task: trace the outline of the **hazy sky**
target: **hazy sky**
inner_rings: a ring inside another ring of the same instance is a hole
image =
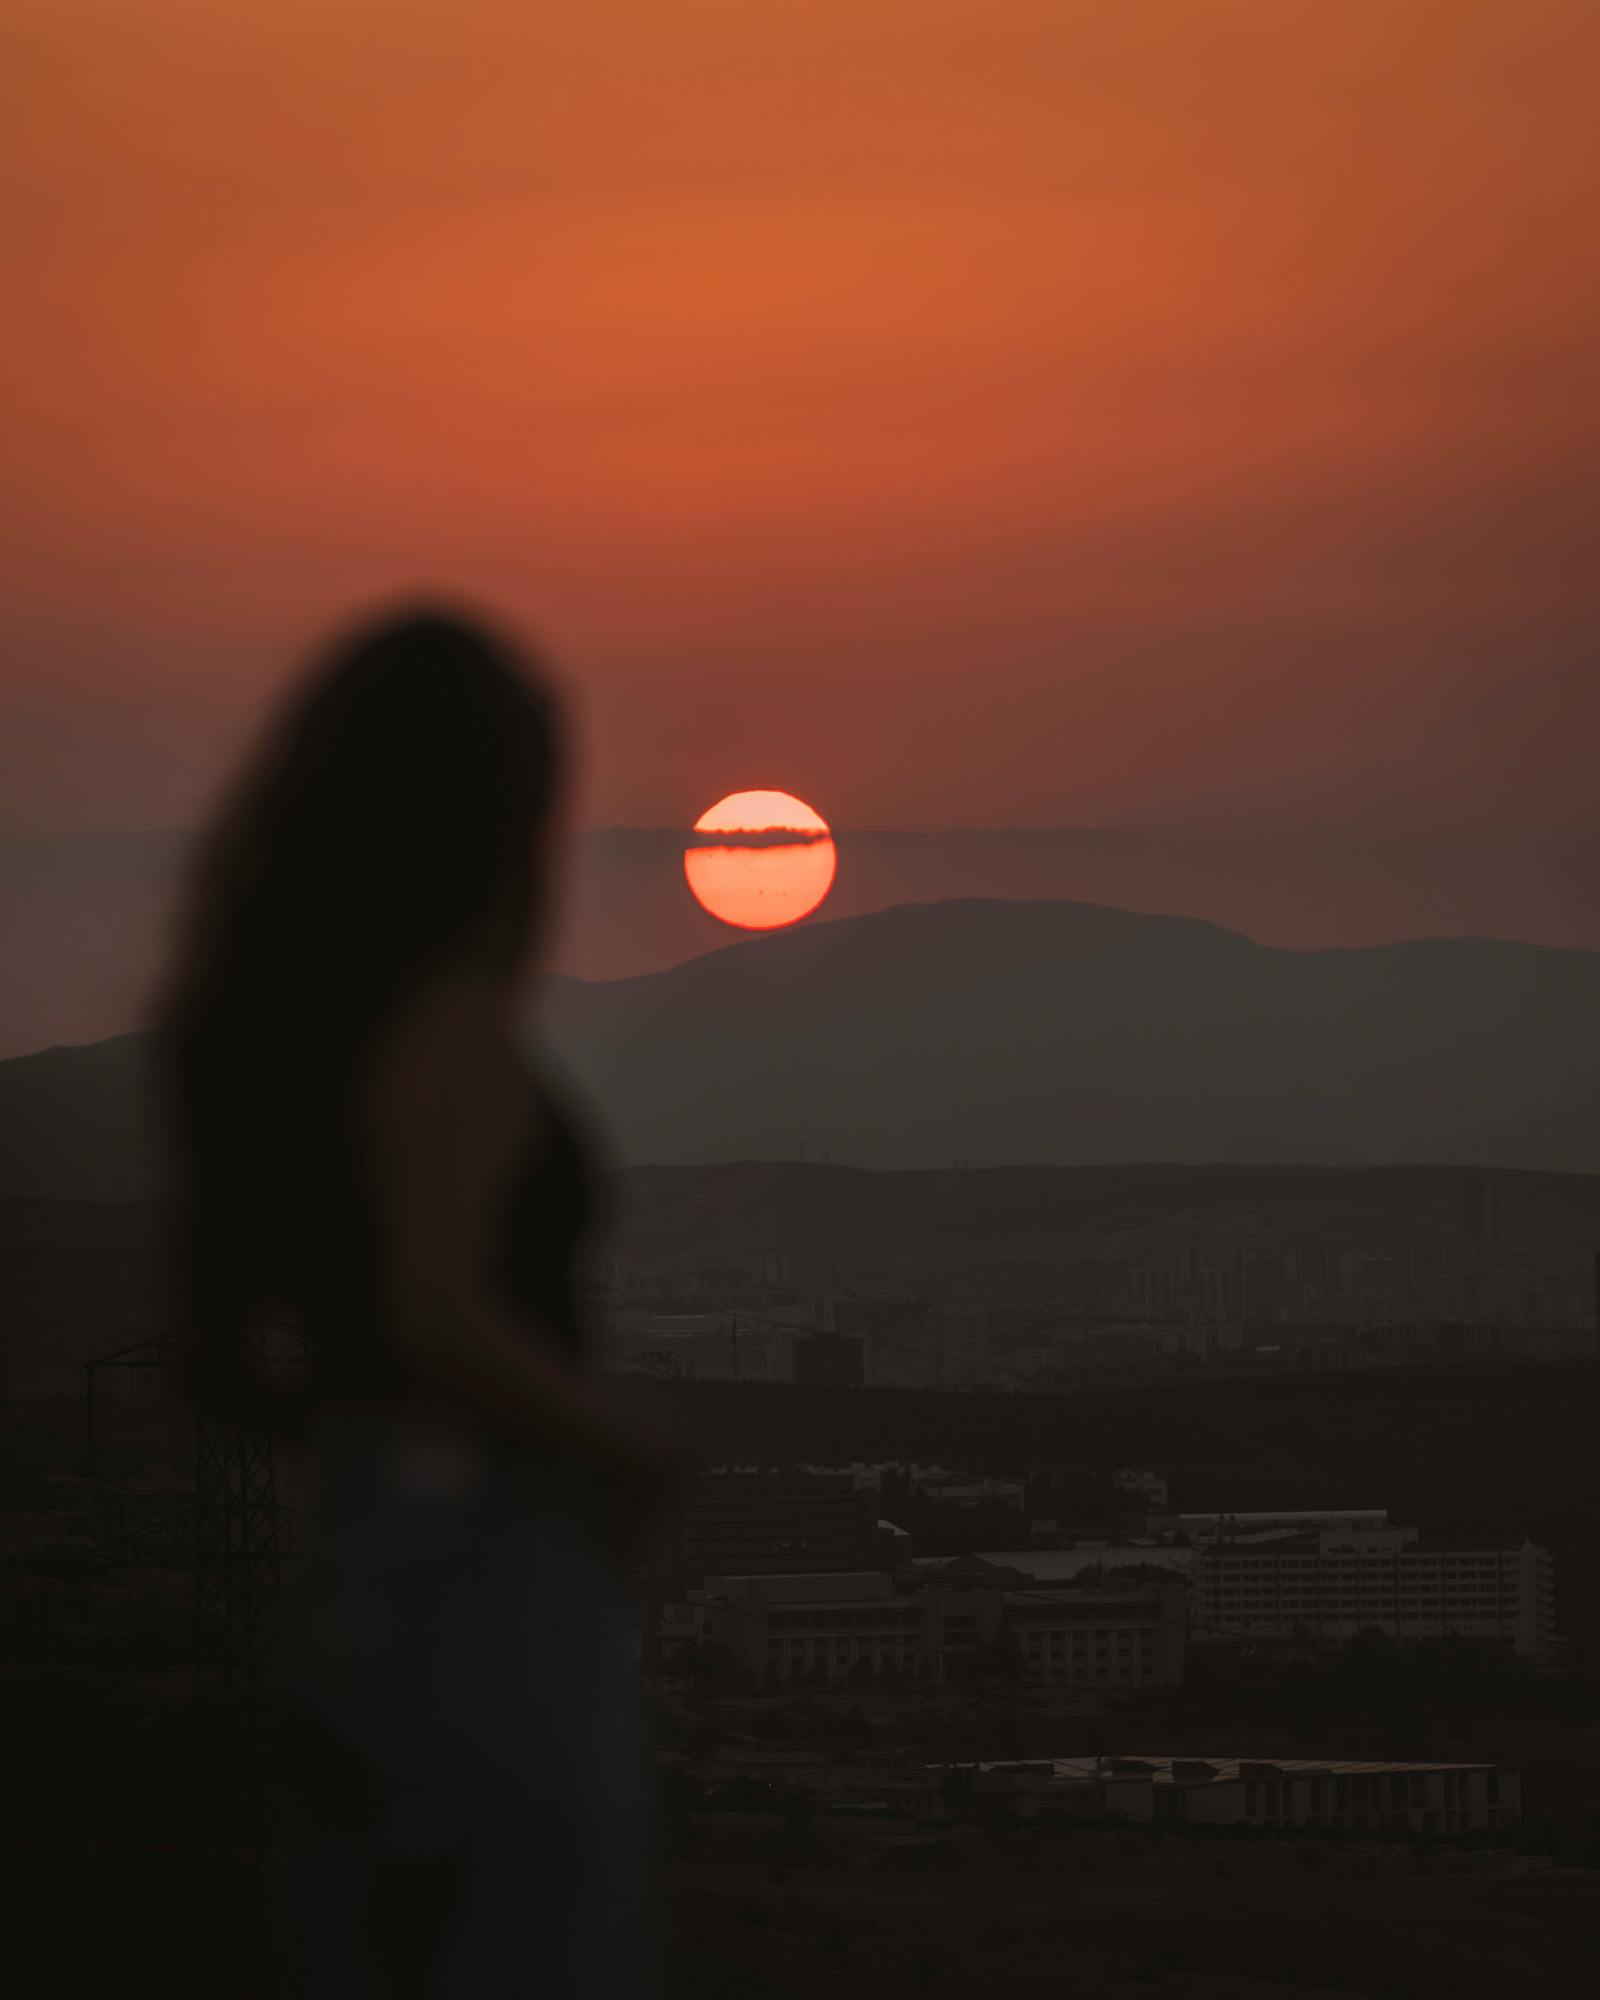
[[[1599,11],[1592,0],[393,0],[0,0],[0,258],[6,303],[0,574],[6,612],[0,813],[17,823],[130,826],[186,822],[295,652],[349,605],[420,582],[482,597],[548,638],[578,699],[586,751],[584,818],[676,825],[743,785],[796,790],[841,824],[1592,822],[1596,792],[1597,259]]]

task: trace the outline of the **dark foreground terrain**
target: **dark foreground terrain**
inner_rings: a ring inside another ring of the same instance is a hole
[[[1124,1831],[849,1821],[818,1812],[685,1812],[668,1828],[667,1903],[681,1997],[1106,1992],[1136,1985],[1223,1999],[1285,1991],[1366,1999],[1575,1995],[1600,1985],[1600,1723],[1593,1666],[1600,1567],[1593,1540],[1600,1472],[1592,1445],[1600,1374],[1593,1363],[1031,1395],[636,1381],[655,1420],[709,1464],[725,1456],[736,1420],[747,1457],[763,1463],[937,1460],[984,1470],[1160,1464],[1179,1507],[1378,1504],[1441,1533],[1533,1534],[1554,1550],[1564,1659],[1554,1671],[1487,1669],[1467,1658],[1351,1653],[1321,1665],[1195,1658],[1186,1684],[1094,1713],[1049,1713],[1005,1686],[978,1686],[949,1701],[737,1704],[712,1689],[678,1717],[679,1755],[726,1759],[754,1741],[859,1751],[876,1735],[929,1762],[1126,1751],[1497,1760],[1524,1773],[1524,1827],[1506,1848],[1165,1836]],[[158,1594],[113,1596],[95,1617],[79,1584],[17,1575],[0,1687],[0,1751],[7,1782],[8,1889],[41,1923],[54,1992],[113,1992],[154,1966],[170,1996],[264,1996],[251,1837],[229,1748],[186,1709],[187,1619]],[[82,1403],[67,1399],[4,1411],[3,1460],[9,1508],[24,1526],[82,1461]],[[178,1467],[193,1435],[156,1407],[117,1401],[101,1410],[100,1478],[132,1479],[153,1462]]]
[[[933,1838],[908,1826],[862,1830],[833,1821],[787,1836],[780,1821],[706,1820],[692,1827],[687,1848],[667,1871],[680,1994],[710,2000],[1001,1993],[1101,1996],[1143,1987],[1198,2000],[1256,2000],[1291,1992],[1321,2000],[1490,2000],[1525,1994],[1563,2000],[1591,1992],[1600,1960],[1600,1878],[1526,1856],[1285,1842],[1204,1840],[1111,1832],[1042,1833],[972,1829]]]
[[[844,1819],[808,1810],[671,1812],[663,1810],[665,1914],[673,2000],[798,2000],[1036,1992],[1095,1996],[1144,1987],[1201,2000],[1246,2000],[1289,1992],[1332,2000],[1564,2000],[1594,1991],[1600,1968],[1600,1876],[1518,1834],[1504,1844],[1136,1831],[1117,1827]],[[268,2000],[252,1829],[238,1811],[243,1792],[226,1737],[169,1702],[151,1708],[108,1686],[7,1677],[8,1885],[26,1937],[7,1925],[13,1952],[38,1944],[58,1993],[131,1991],[153,1973],[173,2000]]]

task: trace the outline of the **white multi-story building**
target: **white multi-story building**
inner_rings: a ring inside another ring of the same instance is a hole
[[[1320,1645],[1338,1645],[1372,1629],[1403,1643],[1446,1636],[1504,1641],[1520,1658],[1547,1659],[1554,1649],[1553,1575],[1549,1552],[1528,1540],[1504,1544],[1449,1544],[1421,1539],[1414,1528],[1330,1528],[1255,1542],[1218,1541],[1198,1552],[1194,1568],[1193,1639],[1200,1640],[1309,1638]]]

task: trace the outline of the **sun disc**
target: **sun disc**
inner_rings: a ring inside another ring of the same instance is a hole
[[[785,792],[756,789],[726,795],[699,817],[693,831],[699,838],[686,846],[683,859],[687,884],[701,906],[721,921],[742,930],[770,930],[796,923],[819,907],[831,889],[836,870],[836,850],[826,821],[808,804]]]

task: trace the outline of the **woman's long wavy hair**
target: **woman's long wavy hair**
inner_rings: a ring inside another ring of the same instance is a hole
[[[241,1411],[275,1401],[251,1364],[251,1334],[264,1310],[362,1267],[367,1216],[353,1182],[347,1122],[351,1083],[376,1032],[407,992],[444,965],[475,964],[494,974],[513,974],[538,934],[545,897],[544,847],[561,764],[554,700],[513,646],[467,617],[431,609],[391,616],[350,631],[316,664],[225,801],[199,851],[171,978],[154,1025],[177,1208],[178,1306],[195,1395],[214,1408]]]

